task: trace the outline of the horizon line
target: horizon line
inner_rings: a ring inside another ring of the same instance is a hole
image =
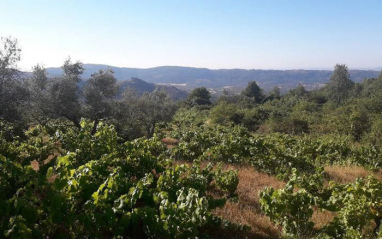
[[[149,67],[136,67],[120,66],[116,66],[107,64],[97,63],[81,63],[84,65],[98,65],[102,66],[118,68],[131,69],[138,69],[145,70],[164,67],[169,67],[190,68],[198,69],[217,70],[249,70],[247,71],[254,70],[267,70],[272,71],[270,70],[279,71],[293,71],[304,70],[309,71],[307,70],[324,71],[333,71],[334,66],[330,68],[328,67],[318,67],[296,68],[217,68],[199,67],[191,66],[169,65],[165,65]],[[382,66],[380,67],[359,67],[347,68],[350,70],[377,71],[382,71]],[[51,68],[61,68],[61,66],[47,66],[46,69]]]

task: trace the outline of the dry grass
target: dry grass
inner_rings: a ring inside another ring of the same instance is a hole
[[[328,180],[343,184],[354,182],[354,180],[361,177],[364,178],[370,175],[374,175],[377,178],[382,181],[382,175],[381,171],[375,172],[371,172],[367,170],[362,167],[356,166],[328,166],[324,168],[324,169],[327,175]]]
[[[332,221],[336,215],[336,213],[325,210],[322,211],[317,209],[318,210],[314,210],[312,217],[312,221],[314,222],[316,230],[317,229],[319,229],[326,225]]]
[[[283,188],[284,183],[266,174],[255,171],[252,167],[238,167],[240,180],[237,191],[238,195],[238,202],[227,202],[225,206],[222,208],[215,209],[213,213],[234,223],[251,226],[251,230],[246,232],[232,232],[222,231],[217,233],[216,237],[223,238],[279,238],[279,232],[266,216],[262,215],[259,203],[259,192],[267,186],[270,186],[276,188]]]
[[[161,141],[162,143],[166,145],[167,148],[172,148],[178,144],[179,142],[179,140],[172,138],[166,137],[168,138],[163,138]]]

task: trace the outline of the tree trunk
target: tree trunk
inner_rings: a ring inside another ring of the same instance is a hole
[[[155,122],[151,124],[147,127],[147,138],[151,138],[153,135],[155,131],[155,127],[156,123]]]
[[[97,119],[95,120],[94,121],[93,127],[91,133],[93,135],[96,133],[98,124],[99,124],[99,120]]]
[[[81,127],[80,122],[77,118],[73,117],[71,117],[65,116],[65,118],[72,122],[79,130]]]
[[[380,230],[381,223],[382,217],[376,217],[374,220],[376,224],[376,226],[373,231],[375,236],[375,238],[377,238],[379,230]]]

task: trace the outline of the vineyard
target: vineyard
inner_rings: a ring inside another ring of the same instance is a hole
[[[11,126],[1,125],[8,130],[1,132],[0,156],[1,162],[0,184],[1,188],[1,207],[0,226],[4,236],[10,238],[215,238],[217,230],[258,238],[286,237],[295,238],[369,238],[379,234],[380,221],[382,217],[382,183],[372,176],[345,183],[329,182],[323,167],[336,165],[341,167],[356,166],[375,172],[382,163],[379,147],[355,146],[340,138],[336,139],[315,138],[311,136],[297,137],[283,134],[259,135],[250,134],[245,128],[202,125],[190,125],[186,122],[174,120],[174,125],[163,125],[151,139],[141,138],[131,141],[123,141],[117,134],[113,126],[102,123],[98,124],[96,133],[92,134],[93,122],[82,120],[80,129],[64,127],[59,124],[31,127],[24,137],[13,136]],[[278,234],[270,227],[269,234],[256,237],[251,226],[224,218],[224,209],[242,203],[243,195],[238,194],[239,174],[252,168],[251,174],[262,173],[264,177],[271,177],[280,182],[276,188],[266,186],[259,192],[247,192],[249,197],[254,194],[256,199],[247,200],[247,204],[258,203],[257,209],[262,216],[267,216],[273,224],[283,230]],[[317,228],[312,218],[317,211],[331,213],[331,220]]]

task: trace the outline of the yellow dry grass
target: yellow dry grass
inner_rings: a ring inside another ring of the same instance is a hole
[[[354,182],[355,179],[360,178],[364,178],[370,175],[374,175],[377,178],[382,181],[382,175],[381,171],[375,172],[371,172],[359,166],[328,166],[324,168],[324,169],[326,173],[328,181],[334,181],[338,183],[343,184]]]

